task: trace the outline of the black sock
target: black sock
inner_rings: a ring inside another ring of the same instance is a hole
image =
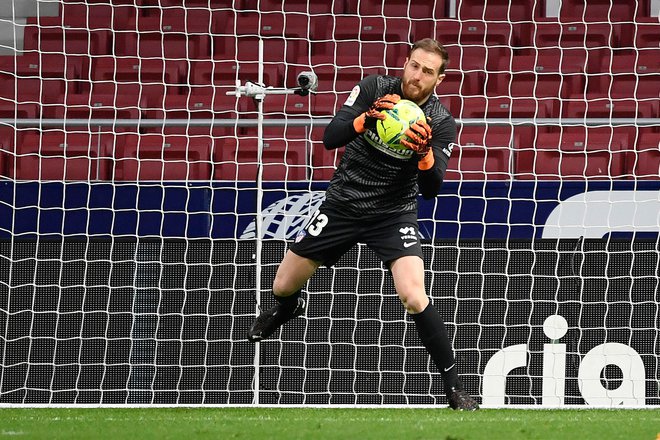
[[[458,376],[454,354],[444,322],[438,311],[431,303],[420,313],[410,315],[415,322],[420,339],[437,367],[441,373],[445,386],[445,390],[449,393],[452,388],[462,389],[462,384]]]
[[[301,295],[301,290],[300,290],[291,295],[287,296],[283,296],[273,295],[278,304],[284,307],[289,308],[292,310],[295,309],[298,303],[298,299]]]

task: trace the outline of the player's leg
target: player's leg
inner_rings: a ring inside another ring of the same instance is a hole
[[[278,328],[288,321],[303,314],[305,310],[305,302],[301,295],[301,289],[313,274],[319,266],[318,262],[298,255],[289,250],[280,264],[273,283],[273,292],[275,300],[275,305],[269,309],[263,310],[253,323],[248,331],[248,341],[257,342],[272,335]]]
[[[417,256],[407,255],[391,261],[390,268],[397,293],[416,325],[419,337],[442,375],[449,404],[453,409],[464,410],[474,410],[479,408],[476,401],[464,391],[462,382],[458,376],[454,354],[448,335],[444,321],[435,307],[429,301],[424,285],[424,268],[422,259]]]
[[[248,339],[253,342],[259,341],[271,335],[282,325],[291,319],[303,314],[305,310],[305,302],[301,295],[301,289],[321,264],[332,266],[355,242],[356,230],[354,226],[354,220],[343,218],[336,213],[322,205],[320,209],[313,215],[310,221],[300,233],[280,264],[273,283],[275,306],[262,312],[256,319],[248,332]]]

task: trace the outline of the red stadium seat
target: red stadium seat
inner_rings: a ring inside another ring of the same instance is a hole
[[[143,110],[146,106],[144,100],[140,99],[139,95],[111,95],[83,93],[79,94],[67,94],[63,99],[62,103],[46,105],[43,106],[43,118],[70,119],[139,119],[143,114]],[[122,127],[116,126],[112,130],[122,130]]]
[[[484,1],[470,0],[459,0],[456,5],[457,11],[457,17],[462,20],[466,20],[473,19],[491,21],[532,21],[535,17],[541,14],[539,3],[527,1],[519,2],[513,2],[502,0],[490,0],[484,5]]]
[[[134,28],[137,10],[133,4],[127,5],[104,3],[85,2],[65,0],[60,6],[61,24],[66,27],[87,29],[91,30],[106,29],[127,29]]]
[[[445,18],[447,15],[447,3],[443,0],[439,0],[428,2],[411,2],[408,0],[396,0],[384,2],[377,0],[348,0],[345,13],[354,14],[361,16],[381,16],[398,18],[403,17],[408,17],[414,19],[422,19],[427,20],[437,18]]]
[[[134,56],[150,58],[180,59],[184,60],[197,58],[202,59],[211,59],[211,39],[209,35],[189,33],[182,31],[176,32],[165,29],[165,24],[161,30],[150,30],[126,31],[118,33],[115,38],[115,54],[121,57]],[[153,25],[160,25],[160,20],[150,24],[149,29]],[[139,27],[142,22],[138,22]]]
[[[511,23],[502,23],[486,22],[479,20],[468,20],[446,19],[437,22],[434,30],[436,39],[446,46],[454,44],[458,44],[462,46],[486,46],[490,47],[497,46],[508,47],[517,45],[517,36]],[[419,34],[418,38],[423,36]]]
[[[62,56],[54,56],[32,53],[20,56],[0,56],[0,97],[21,102],[33,101],[38,102],[59,102],[64,93],[76,93],[80,87],[81,65],[81,59],[69,59]]]
[[[452,98],[452,102],[449,105],[453,116],[464,118],[524,118],[528,119],[557,117],[560,106],[558,99],[540,99],[508,97],[463,97],[457,96]]]
[[[635,21],[637,17],[645,15],[644,8],[644,2],[633,1],[635,2],[603,0],[589,0],[588,2],[581,0],[562,0],[559,12],[559,19],[564,22],[630,22]]]
[[[276,137],[265,137],[263,141],[262,166],[264,180],[275,181],[307,180],[308,167],[307,162],[307,153],[310,141],[302,136],[297,137],[280,135]],[[254,181],[257,177],[258,166],[257,158],[258,146],[256,136],[242,136],[236,139],[228,138],[220,141],[222,145],[215,149],[215,162],[220,165],[216,166],[214,178],[218,180],[245,180]]]
[[[462,126],[458,134],[457,144],[454,148],[448,166],[445,180],[495,180],[511,178],[510,163],[512,136],[511,127],[502,126],[494,127],[488,127]]]
[[[656,99],[610,98],[605,96],[601,93],[594,94],[588,93],[587,95],[580,94],[569,97],[562,106],[562,116],[568,118],[638,118],[656,118],[660,117],[660,102]]]
[[[63,28],[61,17],[28,17],[24,32],[24,51],[38,51],[44,53],[59,53],[86,55],[105,55],[111,53],[111,35],[110,30],[92,30],[81,28]]]
[[[139,135],[131,134],[123,136],[115,159],[114,170],[114,179],[122,181],[153,180],[157,181],[174,180],[210,180],[212,176],[211,168],[211,154],[213,139],[209,136],[160,135],[151,133]]]
[[[15,170],[10,168],[10,174],[18,180],[56,180],[60,181],[83,180],[104,180],[108,178],[107,153],[114,145],[114,134],[95,134],[74,132],[68,133],[61,131],[49,131],[47,132],[29,132],[24,135],[20,144],[16,148]]]
[[[531,36],[531,40],[534,45],[538,47],[580,48],[609,47],[616,44],[616,30],[611,24],[591,23],[559,23],[552,21],[538,21],[533,28]]]
[[[604,73],[599,75],[590,75],[588,88],[588,92],[596,96],[619,98],[656,99],[660,98],[660,50],[650,51],[641,51],[631,54],[624,53],[602,60],[599,71]]]
[[[208,89],[208,86],[214,86],[221,87],[227,90],[233,90],[237,80],[239,80],[243,86],[247,80],[258,84],[259,65],[255,62],[238,62],[235,60],[227,61],[215,60],[213,61],[192,61],[191,64],[190,78],[192,82],[193,90],[197,85],[201,89]],[[281,62],[277,64],[265,64],[263,68],[263,81],[265,85],[276,87],[283,87],[283,66]]]
[[[570,127],[560,131],[544,132],[539,132],[532,145],[516,140],[515,176],[519,179],[565,179],[570,180],[623,178],[628,176],[625,167],[625,157],[628,144],[628,134],[608,127],[600,128]]]
[[[654,131],[647,131],[645,130],[640,133],[636,147],[636,156],[630,161],[634,176],[638,179],[645,179],[660,180],[660,132]]]
[[[144,98],[149,107],[162,108],[163,96],[170,94],[175,94],[181,91],[186,62],[156,59],[113,57],[101,57],[92,60],[92,79],[95,93],[111,95],[135,95]]]
[[[547,99],[560,97],[561,98],[566,98],[573,94],[584,91],[584,76],[580,74],[546,73],[541,72],[515,72],[511,73],[492,73],[488,75],[486,86],[486,96],[506,96]]]

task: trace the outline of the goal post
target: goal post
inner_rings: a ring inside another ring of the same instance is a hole
[[[422,2],[222,0],[63,0],[57,10],[14,6],[11,20],[22,38],[12,54],[0,55],[0,405],[389,405],[446,406],[442,381],[398,299],[389,272],[367,246],[355,246],[332,268],[321,267],[302,291],[308,301],[307,313],[257,345],[247,342],[246,332],[258,308],[272,305],[272,280],[289,243],[319,205],[344,149],[328,151],[322,146],[323,130],[359,80],[369,74],[400,74],[410,43],[429,35],[447,47],[451,61],[437,94],[456,119],[460,131],[439,197],[418,203],[427,292],[447,324],[466,389],[485,407],[654,407],[660,405],[660,217],[660,79],[657,2],[551,2],[451,1]],[[300,94],[299,75],[317,87]]]

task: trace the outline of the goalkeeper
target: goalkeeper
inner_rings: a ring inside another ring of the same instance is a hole
[[[436,197],[441,186],[457,131],[454,119],[433,92],[444,78],[449,56],[443,46],[433,39],[423,39],[413,44],[404,65],[402,77],[375,75],[368,76],[355,86],[350,95],[327,127],[324,136],[325,148],[330,149],[346,146],[345,152],[329,184],[325,200],[290,247],[279,267],[273,282],[275,306],[260,313],[248,331],[248,340],[257,342],[269,336],[287,321],[304,313],[305,303],[300,290],[321,264],[331,266],[358,241],[367,244],[390,270],[398,296],[415,323],[420,338],[442,375],[449,405],[457,410],[476,410],[479,404],[464,390],[458,375],[453,351],[444,322],[426,294],[424,282],[424,266],[417,224],[417,194],[428,200]],[[402,98],[413,101],[422,108],[429,123],[419,121],[410,126],[406,134],[410,141],[402,140],[408,148],[398,153],[371,141],[377,120],[386,118],[380,111],[391,108]]]

